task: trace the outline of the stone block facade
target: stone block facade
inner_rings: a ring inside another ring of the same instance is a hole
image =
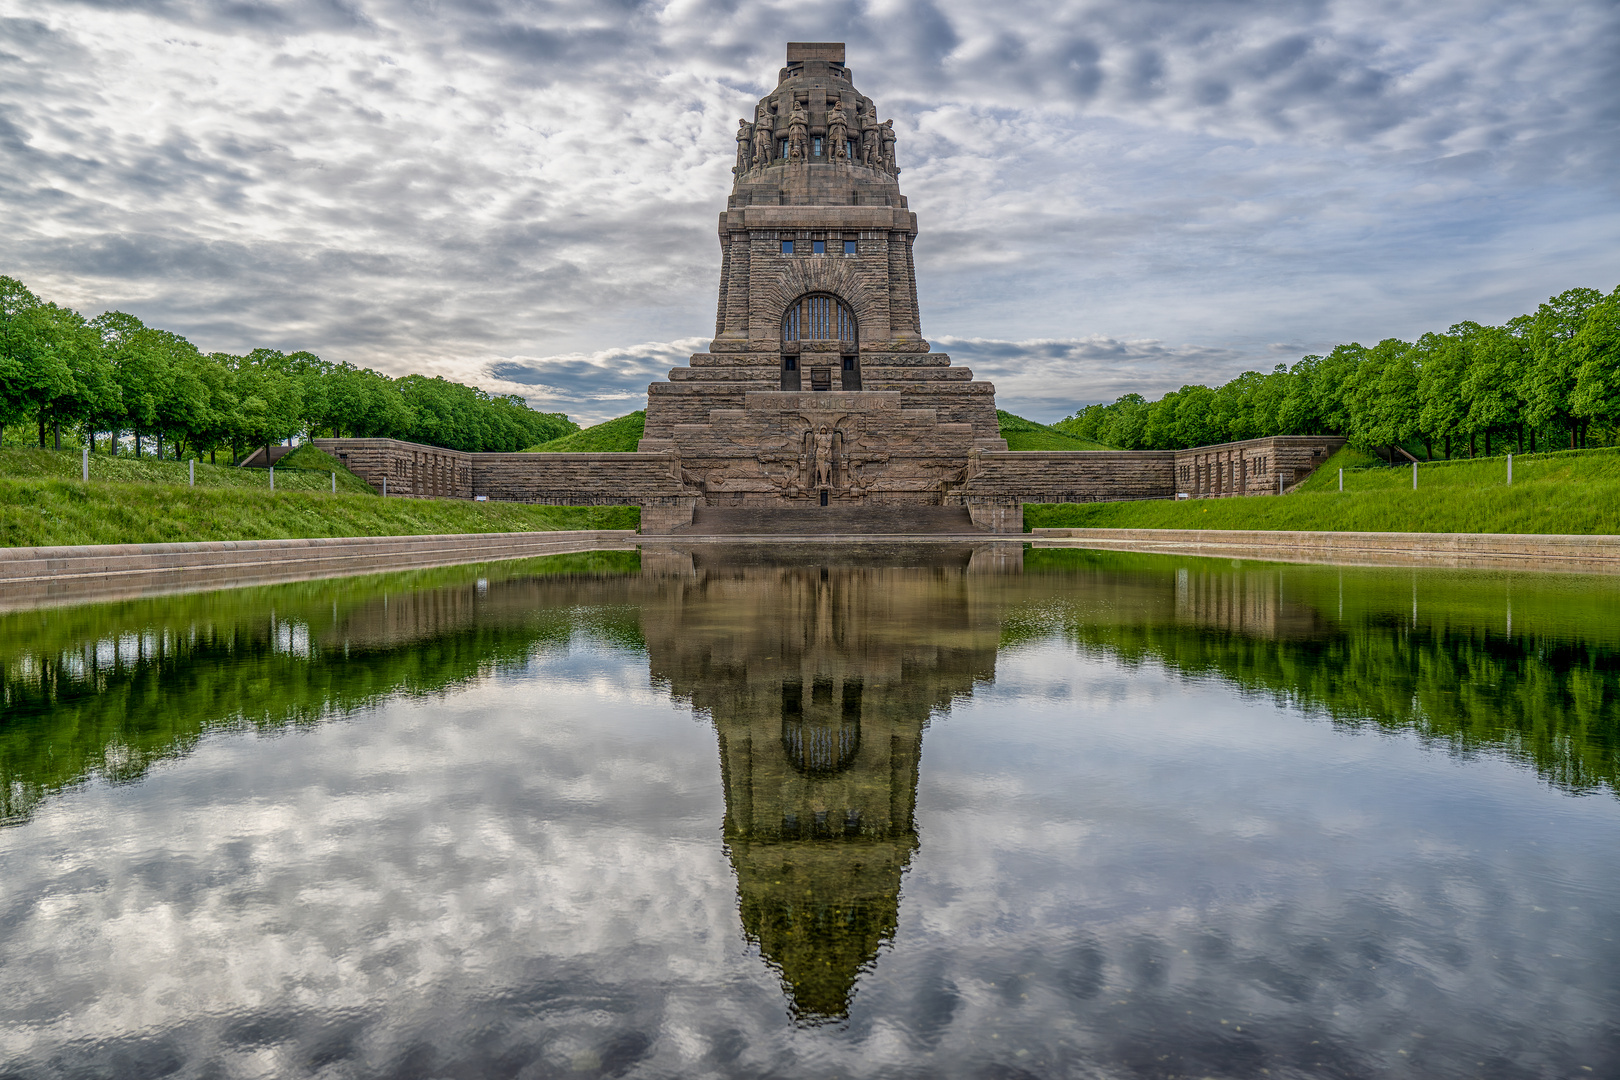
[[[1214,497],[1238,495],[1274,494],[1292,487],[1306,478],[1330,456],[1345,444],[1345,438],[1334,436],[1279,436],[1196,448],[1176,452],[1175,492],[1193,497]]]

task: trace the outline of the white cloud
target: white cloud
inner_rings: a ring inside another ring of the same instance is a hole
[[[953,340],[1157,340],[1186,363],[1164,386],[1212,376],[1227,356],[1268,358],[1272,341],[1313,352],[1340,340],[1414,334],[1465,318],[1500,321],[1573,284],[1612,287],[1620,222],[1615,182],[1620,114],[1620,14],[1599,0],[1544,7],[1508,1],[1181,3],[1158,0],[983,4],[913,0],[815,5],[687,0],[635,5],[303,0],[241,4],[191,0],[100,3],[0,0],[0,270],[89,312],[119,306],[215,349],[302,348],[388,371],[432,370],[504,389],[499,372],[527,368],[534,397],[597,420],[640,396],[634,382],[566,385],[582,363],[708,334],[719,267],[713,222],[728,188],[734,123],[774,81],[785,39],[847,39],[856,80],[899,127],[903,185],[922,221],[918,250],[924,333]]]

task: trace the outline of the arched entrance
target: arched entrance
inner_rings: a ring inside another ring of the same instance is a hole
[[[837,297],[822,293],[805,294],[788,306],[782,321],[782,342],[781,387],[784,391],[805,389],[806,376],[811,390],[832,390],[836,381],[841,390],[861,389],[857,320],[851,308]]]

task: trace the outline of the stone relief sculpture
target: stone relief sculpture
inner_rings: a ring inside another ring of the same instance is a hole
[[[736,136],[737,150],[737,157],[733,172],[739,175],[748,170],[751,164],[752,151],[751,147],[754,137],[754,126],[745,119],[739,119],[739,128]]]
[[[774,146],[774,116],[769,98],[761,101],[758,106],[754,126],[754,136],[753,167],[762,169],[771,159]]]
[[[862,164],[869,167],[876,166],[880,161],[879,128],[874,109],[870,106],[858,109],[858,121],[860,136],[860,159]]]
[[[834,433],[829,425],[823,424],[816,432],[814,438],[814,475],[813,486],[817,488],[830,487],[833,481],[834,449]]]
[[[879,127],[878,133],[881,146],[881,166],[884,170],[892,175],[898,175],[895,156],[895,134],[893,128],[893,119],[882,121]]]
[[[848,127],[847,116],[841,99],[834,99],[830,105],[827,117],[830,159],[837,161],[848,159],[847,145],[848,135]]]
[[[808,112],[803,102],[794,100],[789,118],[789,159],[797,161],[807,160],[809,156],[808,131]]]

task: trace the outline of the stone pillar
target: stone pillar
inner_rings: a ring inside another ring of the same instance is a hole
[[[722,249],[722,261],[716,319],[715,337],[722,337],[727,329],[727,302],[732,244],[732,238],[729,232],[722,231],[720,238]]]
[[[889,338],[893,339],[915,335],[915,314],[906,292],[908,279],[907,272],[908,253],[906,233],[891,230],[888,237]]]
[[[728,257],[725,269],[727,280],[725,292],[725,336],[747,340],[750,336],[749,313],[751,284],[750,280],[751,236],[746,232],[732,231],[727,249]]]

